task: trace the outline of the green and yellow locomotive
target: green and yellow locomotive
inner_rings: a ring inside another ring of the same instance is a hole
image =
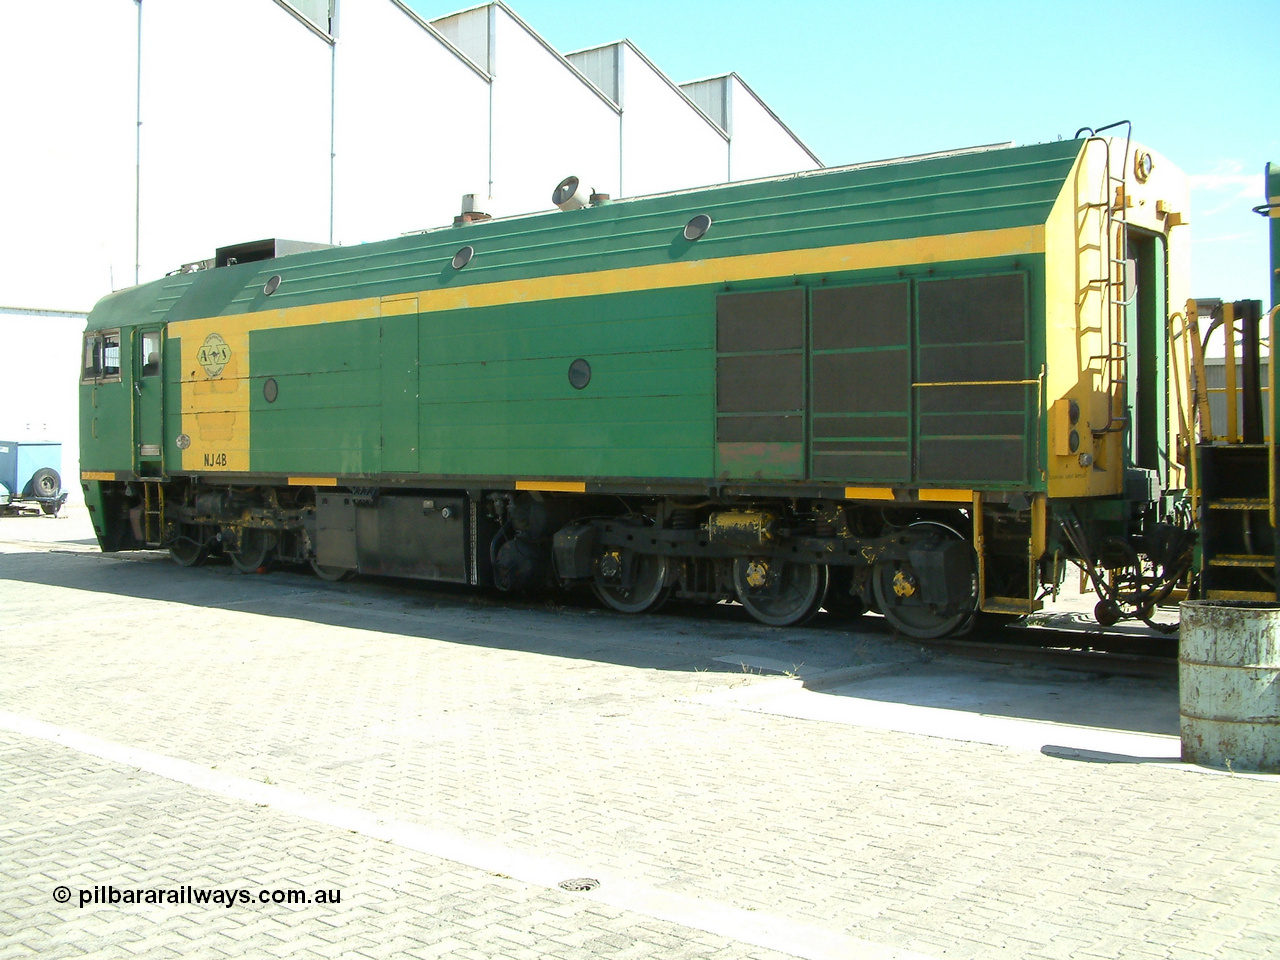
[[[367,573],[524,589],[541,583],[590,584],[607,605],[624,612],[650,611],[672,594],[710,602],[734,598],[764,624],[799,624],[819,609],[878,610],[900,631],[922,639],[965,630],[980,612],[1014,616],[1035,611],[1072,562],[1088,571],[1100,593],[1099,619],[1145,616],[1188,575],[1196,540],[1185,488],[1191,402],[1179,378],[1187,342],[1168,319],[1186,299],[1188,186],[1171,162],[1127,140],[1086,133],[1074,140],[1016,148],[972,149],[610,203],[581,196],[572,177],[556,191],[566,211],[468,223],[374,244],[293,251],[276,240],[220,249],[214,260],[102,299],[89,317],[82,383],[82,481],[103,550],[167,547],[179,563],[194,564],[216,550],[247,571],[277,560],[310,563],[322,577]]]

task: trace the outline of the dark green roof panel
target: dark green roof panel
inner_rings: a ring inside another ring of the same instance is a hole
[[[1075,140],[817,172],[629,200],[566,213],[559,211],[440,229],[385,241],[330,249],[170,277],[104,298],[90,318],[94,327],[161,319],[171,321],[426,290],[657,264],[1044,224],[1083,143]],[[684,224],[701,212],[714,220],[706,236],[694,242],[683,239]],[[461,271],[450,266],[455,252],[467,244],[475,249],[474,259]],[[275,273],[285,278],[277,293],[267,297],[262,286]]]

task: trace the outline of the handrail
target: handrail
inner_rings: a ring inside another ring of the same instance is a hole
[[[1047,412],[1045,408],[1045,381],[1047,373],[1047,364],[1042,362],[1037,379],[1037,396],[1036,411],[1037,415],[1036,438],[1036,463],[1040,473],[1042,481],[1047,481],[1047,473],[1042,445],[1042,435],[1045,431],[1045,417]]]
[[[1169,316],[1167,334],[1171,359],[1174,369],[1175,402],[1178,412],[1178,442],[1186,444],[1189,456],[1193,456],[1194,441],[1192,425],[1195,416],[1190,404],[1184,405],[1183,397],[1182,370],[1177,367],[1177,341],[1180,335],[1184,341],[1188,339],[1188,332],[1185,314],[1176,311]],[[1184,344],[1184,353],[1187,357],[1186,374],[1187,400],[1191,402],[1190,351]],[[1178,320],[1182,320],[1182,328],[1180,333],[1176,326]]]
[[[1195,299],[1189,299],[1186,304],[1186,320],[1190,336],[1191,359],[1198,387],[1194,392],[1200,421],[1200,442],[1211,442],[1214,438],[1211,411],[1208,400],[1207,389],[1207,376],[1204,363],[1204,347],[1200,335],[1198,310]]]
[[[1045,414],[1044,405],[1044,381],[1046,374],[1046,365],[1041,363],[1039,375],[1035,378],[1012,380],[962,381],[917,382],[912,384],[912,388],[934,388],[988,386],[1037,386],[1036,417],[1036,464],[1044,480],[1045,472],[1042,462],[1041,436]]]
[[[1268,375],[1271,405],[1271,421],[1268,433],[1269,520],[1274,529],[1277,525],[1276,494],[1277,479],[1276,470],[1277,425],[1275,413],[1276,385],[1276,358],[1273,350],[1268,357]],[[1274,341],[1275,333],[1275,318],[1280,305],[1276,305],[1266,314],[1269,321],[1269,338]]]
[[[1222,305],[1222,312],[1225,343],[1224,366],[1224,374],[1226,393],[1227,443],[1240,443],[1238,426],[1239,404],[1239,388],[1236,374],[1237,368],[1235,348],[1235,339],[1236,329],[1234,304],[1224,301]]]
[[[1198,442],[1212,440],[1211,411],[1205,389],[1206,374],[1203,361],[1203,346],[1200,338],[1197,303],[1194,298],[1186,300],[1184,318],[1187,343],[1187,361],[1188,399],[1192,405],[1189,427],[1190,440],[1189,445],[1191,507],[1193,522],[1199,524],[1199,510],[1200,488]],[[1200,439],[1196,435],[1196,420],[1200,422]]]
[[[1103,204],[1086,204],[1101,210],[1103,241],[1099,246],[1106,275],[1098,280],[1102,285],[1102,320],[1100,332],[1104,353],[1088,358],[1103,360],[1099,373],[1103,390],[1108,396],[1106,425],[1099,429],[1089,425],[1094,438],[1128,428],[1128,359],[1124,335],[1124,300],[1115,296],[1115,285],[1126,281],[1115,277],[1115,265],[1124,261],[1127,248],[1126,214],[1128,161],[1131,146],[1132,122],[1123,120],[1096,129],[1084,127],[1077,131],[1077,137],[1088,131],[1084,151],[1092,141],[1101,143],[1104,149]],[[1127,125],[1124,156],[1118,177],[1113,174],[1110,139],[1099,135],[1104,131]],[[1113,183],[1119,183],[1118,193],[1114,198],[1110,192]],[[1118,377],[1113,366],[1121,363],[1121,372]],[[1116,416],[1117,400],[1121,415]],[[1117,346],[1121,347],[1120,355],[1116,355]]]
[[[1029,385],[1040,383],[1039,377],[1031,379],[1011,380],[965,381],[925,382],[917,382],[912,384],[913,387],[944,387],[977,386]]]

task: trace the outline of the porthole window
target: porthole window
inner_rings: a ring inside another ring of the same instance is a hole
[[[592,373],[590,365],[586,359],[578,358],[569,365],[568,378],[572,387],[579,390],[583,389],[589,384]]]
[[[684,228],[683,235],[686,240],[695,241],[704,236],[707,232],[712,222],[711,216],[705,214],[698,214],[691,219]]]
[[[274,403],[278,396],[278,386],[275,378],[268,378],[265,382],[263,388],[264,399],[269,403]]]
[[[1153,157],[1149,152],[1143,151],[1139,151],[1135,157],[1134,172],[1137,179],[1140,183],[1145,183],[1148,179],[1153,169],[1154,165]]]

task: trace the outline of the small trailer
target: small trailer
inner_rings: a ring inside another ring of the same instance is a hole
[[[61,443],[38,441],[0,441],[0,516],[10,516],[42,513],[55,517],[67,499],[67,493],[63,490],[59,471],[61,466]]]

